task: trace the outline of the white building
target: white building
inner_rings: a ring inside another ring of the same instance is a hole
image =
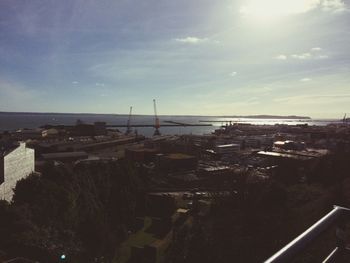
[[[19,180],[26,177],[34,171],[35,161],[35,152],[33,149],[27,148],[25,143],[21,142],[18,146],[12,147],[0,148],[0,199],[11,201],[14,193],[13,190]]]
[[[47,129],[42,131],[42,137],[57,137],[59,135],[59,131],[57,129],[51,128],[52,129]]]

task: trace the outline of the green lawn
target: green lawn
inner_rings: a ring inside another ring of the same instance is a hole
[[[150,233],[146,233],[145,230],[147,230],[152,224],[152,219],[149,217],[145,217],[144,221],[144,225],[143,228],[139,231],[135,233],[130,235],[128,239],[124,242],[122,244],[116,253],[115,257],[113,261],[115,263],[125,263],[129,260],[131,253],[131,247],[133,246],[137,246],[142,247],[155,241],[157,239]]]

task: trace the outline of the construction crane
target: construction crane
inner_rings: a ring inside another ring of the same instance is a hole
[[[159,132],[160,124],[159,119],[157,113],[156,105],[156,101],[157,100],[153,99],[154,108],[155,120],[155,124],[154,128],[155,126],[154,136],[156,135],[160,135],[160,130]]]
[[[132,132],[131,125],[132,108],[132,107],[133,106],[130,106],[129,117],[128,116],[127,126],[125,134],[127,135],[131,133]]]

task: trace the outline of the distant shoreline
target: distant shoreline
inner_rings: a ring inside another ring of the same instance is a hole
[[[302,116],[290,115],[286,116],[278,115],[158,115],[165,117],[169,116],[174,117],[205,117],[228,118],[236,118],[259,119],[288,119],[307,120],[311,120],[312,118],[308,116]],[[122,114],[100,113],[68,113],[46,112],[10,112],[0,111],[0,114],[13,115],[79,115],[94,116],[98,115],[111,116],[128,116],[128,114]],[[151,114],[133,114],[133,116],[154,116]]]

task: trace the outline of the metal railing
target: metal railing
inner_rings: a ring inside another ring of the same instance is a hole
[[[339,251],[340,250],[339,247],[336,247],[327,257],[322,263],[329,263],[334,262]]]
[[[291,260],[296,254],[306,247],[306,245],[316,238],[319,234],[328,228],[335,220],[339,218],[339,216],[345,213],[350,211],[350,209],[343,207],[338,206],[334,206],[333,210],[329,212],[329,213],[319,220],[304,232],[272,256],[264,262],[267,263],[272,263],[287,262]],[[329,256],[333,257],[331,252]]]

